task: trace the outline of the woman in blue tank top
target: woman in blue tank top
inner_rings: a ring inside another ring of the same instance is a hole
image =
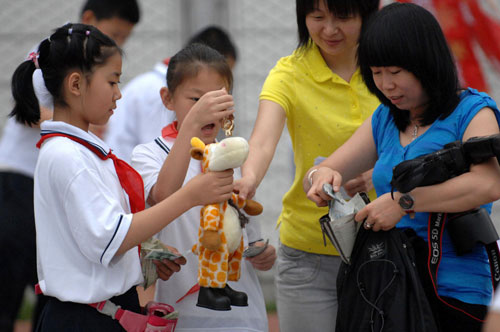
[[[362,35],[358,51],[361,71],[367,87],[383,102],[371,118],[366,121],[347,142],[327,159],[307,172],[303,182],[307,196],[319,206],[325,206],[329,198],[322,191],[323,183],[331,183],[336,192],[342,184],[364,171],[374,167],[373,180],[378,198],[356,214],[356,221],[365,220],[364,227],[379,231],[394,228],[413,229],[425,245],[417,249],[417,257],[427,258],[428,221],[430,212],[461,212],[482,206],[491,211],[491,202],[500,198],[500,167],[494,158],[480,164],[472,165],[470,171],[440,184],[416,188],[405,194],[397,192],[391,197],[391,182],[394,165],[442,149],[445,144],[456,141],[464,142],[473,136],[487,136],[499,133],[500,113],[494,101],[487,95],[471,88],[463,89],[459,87],[457,71],[452,56],[438,22],[428,11],[414,4],[393,3],[377,13]],[[480,331],[491,298],[492,290],[488,260],[484,247],[477,245],[471,253],[457,257],[446,229],[442,239],[442,255],[437,278],[437,296],[427,274],[423,273],[421,278],[440,331]]]

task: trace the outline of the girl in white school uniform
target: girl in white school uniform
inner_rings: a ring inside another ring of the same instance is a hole
[[[123,331],[121,324],[86,304],[109,300],[127,310],[139,312],[140,308],[135,286],[143,282],[137,245],[156,233],[185,211],[194,206],[229,199],[232,188],[232,171],[210,173],[198,177],[151,209],[141,211],[144,207],[143,189],[141,177],[128,165],[114,156],[104,142],[87,131],[90,124],[103,125],[108,121],[121,95],[118,86],[121,73],[121,50],[112,40],[92,26],[70,23],[57,29],[51,36],[40,43],[38,52],[16,69],[12,79],[12,89],[15,105],[12,113],[18,121],[30,124],[38,122],[40,115],[38,102],[34,93],[32,78],[35,70],[41,70],[44,84],[54,99],[53,120],[42,122],[41,129],[40,152],[34,176],[34,200],[37,241],[38,280],[41,291],[50,298],[37,325],[37,331]],[[158,263],[158,274],[165,280],[185,262],[184,261]],[[211,114],[214,122],[229,115],[233,111],[223,111]]]
[[[143,177],[146,197],[149,203],[153,205],[174,193],[192,178],[199,175],[201,171],[200,161],[192,159],[190,153],[190,139],[196,135],[206,144],[214,143],[221,126],[220,121],[214,121],[212,114],[233,107],[233,97],[228,93],[232,87],[232,73],[224,57],[210,47],[200,44],[192,44],[177,53],[170,61],[167,76],[167,87],[162,88],[160,93],[165,106],[176,113],[177,120],[163,128],[160,136],[151,142],[137,146],[132,152],[132,164]],[[237,283],[230,285],[248,295],[248,306],[231,306],[230,311],[216,311],[196,306],[199,293],[185,295],[197,282],[198,259],[191,254],[186,255],[187,262],[180,272],[172,276],[168,283],[156,282],[156,301],[173,303],[182,298],[175,306],[179,313],[177,331],[187,332],[202,331],[267,331],[268,327],[264,300],[255,269],[266,270],[271,268],[276,258],[274,247],[268,246],[261,254],[242,263],[241,277]],[[158,234],[160,241],[174,245],[183,253],[189,250],[198,240],[198,230],[200,222],[200,207],[194,207],[179,217]],[[244,240],[246,244],[254,242],[258,245],[263,245],[257,221],[252,221],[245,227]]]

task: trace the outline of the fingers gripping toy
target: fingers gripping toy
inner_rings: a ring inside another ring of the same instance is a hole
[[[205,205],[201,210],[201,217],[197,243],[193,248],[192,252],[198,255],[198,281],[200,288],[197,305],[203,307],[215,310],[230,310],[230,305],[241,306],[248,306],[247,295],[243,292],[239,292],[232,289],[227,285],[227,281],[239,281],[243,247],[243,239],[239,213],[233,206],[243,210],[250,215],[259,215],[262,211],[262,207],[258,202],[251,200],[243,200],[233,193],[232,200],[217,204]],[[246,140],[240,137],[230,137],[216,143],[206,145],[199,139],[195,137],[191,141],[191,155],[194,159],[201,160],[203,173],[210,171],[220,171],[240,167],[246,159],[249,151],[249,146]]]

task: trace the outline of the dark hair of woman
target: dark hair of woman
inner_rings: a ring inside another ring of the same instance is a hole
[[[358,14],[361,16],[363,25],[369,17],[378,10],[379,4],[379,0],[296,0],[296,11],[298,30],[298,44],[297,48],[310,46],[310,36],[306,24],[306,16],[317,8],[318,8],[320,1],[324,1],[329,11],[339,18],[345,18],[354,16]]]
[[[403,112],[391,103],[375,85],[370,67],[385,67],[394,66],[402,68],[412,73],[421,83],[424,90],[429,97],[429,102],[424,113],[420,119],[421,125],[428,125],[434,122],[438,117],[445,118],[455,109],[459,101],[458,92],[460,88],[455,63],[443,33],[437,21],[432,14],[422,7],[412,4],[392,3],[384,11],[373,15],[379,19],[368,22],[366,29],[362,34],[358,50],[358,59],[362,76],[369,90],[376,95],[383,104],[389,107],[398,129],[403,132],[410,122],[409,112]]]

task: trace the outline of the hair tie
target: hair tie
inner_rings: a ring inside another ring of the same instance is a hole
[[[31,60],[34,64],[36,69],[40,69],[38,61],[39,53],[40,52],[32,52],[28,55],[28,59],[26,60]]]
[[[36,69],[33,73],[32,79],[33,87],[36,96],[38,100],[40,106],[50,109],[53,109],[54,105],[53,98],[52,94],[49,92],[45,84],[42,71],[41,69]]]
[[[89,36],[90,34],[90,30],[86,30],[85,34],[87,35],[85,36]]]
[[[74,28],[69,28],[68,31],[68,35],[72,35],[73,29]]]

